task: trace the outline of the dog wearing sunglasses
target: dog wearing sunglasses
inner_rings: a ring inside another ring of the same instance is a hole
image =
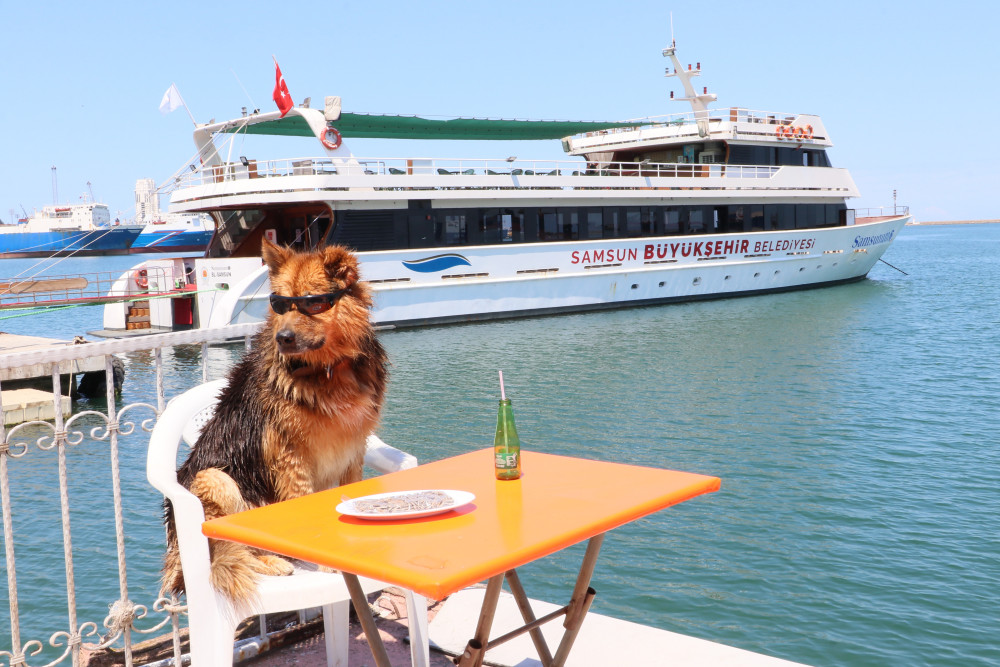
[[[178,481],[200,499],[209,519],[361,480],[366,440],[379,421],[387,379],[387,358],[370,321],[371,296],[366,284],[360,281],[356,257],[343,247],[330,246],[302,253],[264,241],[261,254],[269,270],[271,312],[249,351],[231,372],[212,418],[207,422],[195,447],[178,471]],[[252,601],[258,575],[290,575],[293,565],[280,557],[229,542],[210,540],[213,586],[237,604]],[[167,549],[163,574],[163,589],[179,595],[184,587],[170,503],[166,503]]]

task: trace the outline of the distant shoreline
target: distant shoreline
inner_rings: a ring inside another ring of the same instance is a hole
[[[969,224],[1000,223],[1000,219],[985,219],[983,220],[970,220],[948,221],[942,221],[914,222],[906,223],[909,225],[919,226],[924,225],[946,225]]]

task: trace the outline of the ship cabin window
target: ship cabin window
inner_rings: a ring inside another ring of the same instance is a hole
[[[359,250],[558,241],[586,239],[624,239],[666,235],[693,235],[715,233],[733,233],[816,228],[847,224],[849,211],[844,204],[745,203],[724,205],[710,205],[553,207],[512,209],[491,208],[439,209],[414,207],[398,211],[349,211],[337,213],[337,223],[326,242],[341,243]],[[323,218],[318,218],[305,225],[282,227],[283,232],[300,231],[300,243],[310,241],[315,234],[313,222],[321,233],[327,221]],[[294,243],[295,237],[281,234],[278,242]],[[223,231],[223,238],[232,244],[234,240],[225,235],[226,229],[242,227],[230,224]],[[269,215],[264,225],[276,217]]]
[[[765,231],[765,225],[764,204],[753,204],[748,207],[750,211],[750,231]]]
[[[664,234],[677,234],[681,232],[680,221],[680,211],[678,207],[669,207],[665,212],[665,217]]]
[[[704,211],[698,207],[692,207],[689,214],[687,233],[694,234],[704,233],[707,231],[706,226],[706,222],[704,216]]]
[[[748,206],[740,205],[731,206],[725,207],[726,212],[725,227],[724,231],[729,232],[741,232],[746,230],[747,216],[747,212]]]
[[[605,208],[603,216],[603,238],[616,238],[620,235],[618,233],[619,225],[619,210],[614,208]]]
[[[539,213],[539,239],[548,241],[559,240],[574,240],[579,238],[579,213],[575,210],[565,210],[542,209]]]
[[[481,217],[480,232],[482,243],[489,244],[520,242],[524,242],[524,212],[519,210],[505,209],[485,209]]]
[[[626,212],[626,235],[629,237],[638,237],[642,235],[641,215],[639,209],[628,209]]]
[[[436,221],[435,238],[443,245],[454,245],[465,244],[467,240],[466,215],[462,214],[457,214],[451,215],[447,214],[439,217]]]
[[[598,239],[603,238],[604,212],[600,209],[587,209],[585,216],[586,231],[581,235],[585,238],[590,239]]]
[[[734,165],[794,166],[831,167],[832,165],[825,150],[800,147],[796,146],[752,146],[731,144],[728,148],[729,154],[728,163]]]

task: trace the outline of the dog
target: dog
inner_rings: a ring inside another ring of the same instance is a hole
[[[231,371],[212,418],[206,424],[193,450],[178,471],[178,481],[203,502],[206,520],[361,480],[367,438],[379,421],[388,375],[388,360],[370,321],[371,296],[366,283],[360,282],[357,258],[344,247],[329,246],[303,253],[262,240],[262,257],[268,268],[271,287],[271,312],[249,351]],[[258,575],[290,575],[293,566],[284,558],[230,542],[210,540],[212,585],[236,604],[252,602]],[[166,502],[167,548],[163,572],[163,590],[179,595],[185,591],[170,503]]]

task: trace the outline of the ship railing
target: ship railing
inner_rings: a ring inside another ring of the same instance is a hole
[[[544,188],[553,186],[551,182],[531,177],[562,177],[558,187],[595,187],[582,177],[606,176],[655,178],[716,177],[747,179],[771,178],[780,171],[780,166],[760,165],[724,165],[719,163],[585,162],[578,160],[532,160],[465,158],[358,158],[303,157],[263,161],[251,161],[252,171],[238,163],[230,164],[185,175],[181,178],[180,187],[202,185],[249,179],[263,179],[293,176],[330,176],[372,179],[371,187],[426,187],[431,183],[448,187],[462,187],[461,177],[494,177],[493,180],[479,181],[473,187],[507,187],[511,185],[527,188]],[[407,177],[423,177],[419,183],[407,181]]]
[[[151,266],[132,270],[124,281],[121,273],[97,272],[80,274],[20,276],[0,279],[0,320],[10,317],[26,315],[24,311],[87,304],[143,300],[153,298],[167,298],[183,293],[190,296],[189,276],[166,266]]]
[[[705,112],[697,112],[690,111],[671,114],[629,119],[622,122],[635,123],[631,126],[612,128],[588,132],[575,135],[571,139],[578,139],[633,132],[641,128],[679,126],[691,124],[695,124],[697,120],[706,118],[711,122],[743,122],[775,125],[779,124],[783,125],[790,124],[795,118],[802,114],[747,109],[739,107],[709,109]]]
[[[162,496],[145,481],[145,463],[149,434],[169,398],[201,382],[225,376],[261,324],[254,323],[61,346],[38,351],[0,354],[1,394],[7,404],[14,377],[37,375],[52,393],[47,415],[25,416],[25,406],[4,404],[5,419],[0,424],[0,475],[8,612],[0,611],[0,627],[10,628],[10,641],[0,638],[0,666],[37,664],[60,665],[99,664],[181,664],[182,626],[186,626],[186,609],[179,599],[159,593],[159,572],[163,556]],[[66,418],[67,376],[82,359],[103,358],[106,389],[76,406]],[[123,364],[126,371],[125,385],[119,395],[111,378]],[[149,637],[161,638],[161,654],[144,651]],[[6,422],[29,419],[13,427]]]
[[[897,205],[892,206],[861,208],[855,209],[856,217],[861,218],[896,217],[909,215],[909,206]]]

